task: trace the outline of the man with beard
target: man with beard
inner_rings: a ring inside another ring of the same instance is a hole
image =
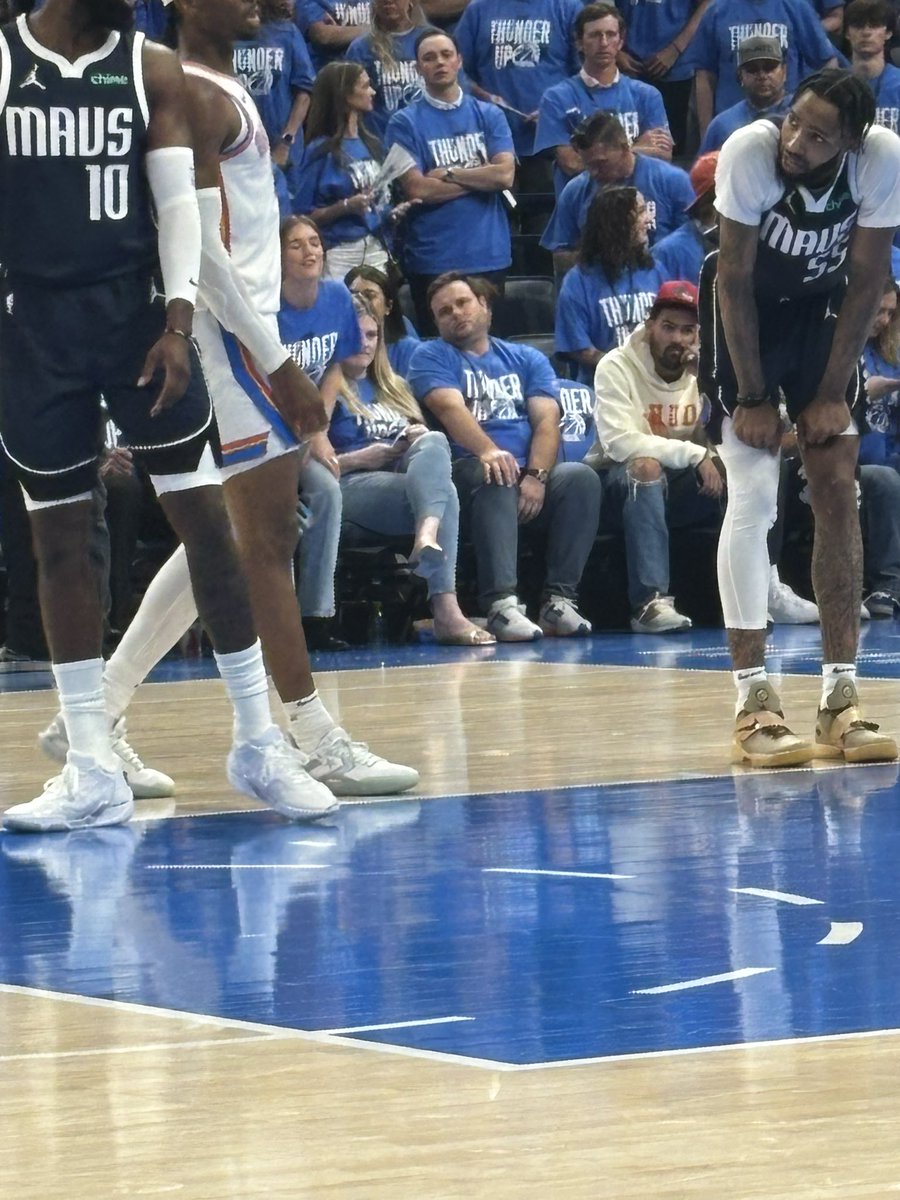
[[[733,134],[721,149],[716,177],[716,207],[720,215],[720,250],[706,259],[702,275],[701,384],[713,406],[712,429],[728,474],[728,502],[719,549],[719,585],[738,695],[732,758],[752,766],[796,765],[821,756],[853,762],[894,759],[897,744],[861,717],[856,686],[856,658],[862,585],[862,557],[856,486],[858,432],[849,412],[858,384],[857,364],[878,306],[889,265],[891,240],[900,218],[900,138],[874,123],[876,103],[866,83],[847,71],[827,68],[803,80],[782,123],[760,120]],[[786,726],[779,697],[767,676],[764,658],[768,564],[766,534],[776,511],[781,435],[780,394],[796,427],[816,525],[812,572],[823,635],[823,683],[814,744],[801,740]]]
[[[602,471],[605,510],[614,523],[624,528],[632,631],[636,633],[667,633],[690,629],[691,620],[677,611],[669,592],[669,528],[717,524],[724,482],[700,432],[701,407],[696,380],[698,317],[697,287],[690,281],[676,280],[663,283],[645,321],[620,346],[609,351],[598,364],[595,377],[597,443],[585,460]]]
[[[293,818],[320,815],[334,807],[332,794],[305,771],[306,759],[288,744],[271,721],[262,657],[221,494],[213,449],[215,425],[190,338],[202,248],[183,75],[173,53],[130,31],[134,8],[124,0],[47,0],[38,13],[20,17],[0,31],[0,86],[4,115],[0,152],[0,258],[5,270],[0,318],[0,438],[25,493],[40,576],[40,601],[68,738],[66,766],[36,800],[10,808],[2,819],[8,828],[38,832],[123,823],[134,809],[125,771],[131,752],[118,730],[114,740],[104,704],[100,573],[91,551],[91,493],[97,479],[102,395],[136,460],[145,464],[169,521],[185,545],[196,602],[215,645],[217,662],[235,709],[235,743],[227,764],[232,785]],[[300,434],[318,428],[315,391],[294,364],[270,360],[273,401]]]

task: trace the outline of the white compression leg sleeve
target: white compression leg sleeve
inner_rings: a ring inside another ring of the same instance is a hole
[[[147,589],[138,611],[106,666],[104,674],[104,690],[107,710],[115,720],[125,711],[136,689],[150,671],[190,627],[197,616],[197,609],[192,590],[185,549],[181,544],[159,570]]]
[[[735,436],[731,420],[727,417],[723,424],[723,440],[718,452],[726,468],[727,506],[719,540],[717,560],[719,585],[725,628],[764,630],[767,622],[768,590],[770,569],[767,542],[768,531],[776,519],[780,463],[780,456],[747,446]]]

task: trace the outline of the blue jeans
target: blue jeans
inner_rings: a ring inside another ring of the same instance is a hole
[[[542,596],[557,595],[574,601],[597,532],[603,488],[597,473],[583,463],[560,463],[552,469],[547,483],[543,508],[535,519],[520,528],[546,538],[546,576]],[[517,593],[517,560],[519,528],[517,509],[519,489],[484,483],[482,463],[477,459],[465,458],[454,462],[453,473],[475,549],[480,602],[486,611],[495,600]]]
[[[420,520],[435,516],[440,522],[438,537],[443,553],[441,562],[425,576],[429,595],[456,592],[455,578],[458,542],[459,502],[452,480],[449,443],[441,432],[429,432],[416,440],[398,462],[396,471],[357,471],[341,477],[344,520],[378,536],[400,536],[414,533]],[[425,575],[423,569],[416,572]]]
[[[301,614],[310,617],[332,617],[335,613],[335,578],[340,536],[342,505],[342,494],[339,482],[326,467],[308,455],[301,465],[299,483],[300,494],[309,512],[309,518],[300,538],[298,553],[298,571],[297,592]]]
[[[867,592],[882,591],[900,599],[900,475],[890,466],[864,465],[860,467],[861,503],[861,521],[864,551],[864,570]]]
[[[637,483],[630,479],[626,463],[603,470],[604,485],[603,523],[605,527],[624,530],[628,579],[628,598],[633,611],[638,611],[656,594],[668,594],[670,584],[669,561],[669,529],[695,525],[712,525],[722,520],[722,501],[701,494],[696,473],[693,468],[665,469],[662,480],[651,483]]]

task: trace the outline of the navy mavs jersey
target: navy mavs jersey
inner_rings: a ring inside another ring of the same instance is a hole
[[[43,47],[31,34],[24,16],[0,30],[0,259],[10,278],[48,286],[82,286],[153,266],[157,260],[157,238],[143,163],[149,114],[140,61],[145,35],[112,33],[102,48],[71,63]]]

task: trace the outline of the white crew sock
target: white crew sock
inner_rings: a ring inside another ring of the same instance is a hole
[[[822,694],[819,708],[825,708],[829,696],[839,682],[848,681],[856,685],[856,664],[830,663],[822,663]]]
[[[748,700],[751,687],[758,682],[765,682],[767,678],[767,668],[762,666],[738,670],[732,672],[735,685],[737,689],[737,698],[735,716],[739,714]]]
[[[110,723],[104,702],[103,681],[104,662],[101,658],[57,664],[52,667],[58,691],[60,704],[67,731],[70,751],[92,758],[106,771],[116,770],[120,765],[112,749]]]
[[[322,738],[335,727],[335,723],[322,702],[316,689],[308,696],[296,701],[284,703],[284,709],[288,719],[291,733],[298,747],[306,753],[312,753]]]
[[[179,640],[198,616],[192,590],[185,549],[180,545],[159,570],[147,589],[138,610],[106,666],[104,684],[107,709],[114,721],[124,713],[139,685],[150,671]]]
[[[268,687],[260,642],[258,640],[246,649],[226,654],[214,653],[218,669],[234,709],[234,738],[236,745],[259,740],[273,725],[268,696]]]

